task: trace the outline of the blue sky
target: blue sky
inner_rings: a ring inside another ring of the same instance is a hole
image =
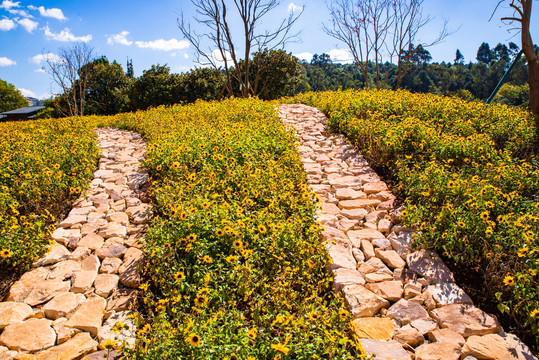
[[[0,78],[14,84],[24,95],[44,98],[57,91],[51,83],[50,75],[42,70],[45,56],[53,57],[58,48],[71,46],[78,41],[82,41],[93,47],[97,55],[105,55],[110,60],[116,60],[125,67],[127,57],[132,58],[136,77],[153,64],[167,64],[173,72],[182,72],[194,67],[194,50],[183,38],[177,26],[177,19],[182,11],[188,20],[195,14],[190,0],[159,0],[155,1],[121,0],[53,0],[49,1],[37,0],[0,0]],[[506,43],[512,40],[519,45],[519,36],[511,37],[506,28],[499,20],[499,15],[511,13],[504,8],[489,22],[496,0],[425,0],[423,11],[434,19],[419,36],[419,40],[427,42],[436,34],[444,18],[448,20],[450,30],[458,30],[443,43],[429,49],[435,62],[453,61],[457,47],[468,61],[475,60],[476,50],[484,40],[493,46],[499,42]],[[299,41],[287,45],[284,49],[309,61],[313,53],[329,53],[334,61],[346,62],[348,57],[343,45],[325,34],[321,25],[330,19],[325,0],[281,0],[280,5],[264,19],[261,26],[271,29],[294,8],[305,6],[305,10],[295,26],[295,31],[300,31]],[[534,13],[532,34],[539,43],[539,27]]]

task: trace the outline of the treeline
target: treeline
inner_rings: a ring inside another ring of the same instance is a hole
[[[476,99],[481,100],[487,99],[520,51],[519,47],[514,43],[497,45],[492,49],[488,43],[483,43],[478,49],[475,63],[470,62],[466,63],[464,58],[459,50],[457,50],[454,62],[431,63],[432,58],[429,52],[423,48],[417,49],[407,65],[406,73],[401,82],[400,87],[415,92],[454,95],[470,100]],[[360,68],[354,64],[345,65],[333,63],[327,54],[315,54],[310,62],[302,62],[303,77],[298,90],[303,91],[320,91],[344,89],[362,89],[365,85],[365,77]],[[527,105],[527,66],[525,60],[522,56],[516,63],[495,101],[517,106]],[[397,89],[397,66],[391,63],[379,64],[381,77],[384,81],[380,82],[382,88]],[[373,85],[376,74],[375,63],[369,63],[369,83]]]

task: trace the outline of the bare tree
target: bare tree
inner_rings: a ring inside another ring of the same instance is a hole
[[[217,69],[224,67],[227,79],[225,88],[229,95],[233,95],[232,78],[239,82],[242,97],[246,97],[254,93],[251,83],[251,72],[248,60],[253,52],[257,52],[266,48],[270,50],[283,46],[295,36],[290,34],[291,27],[302,13],[303,8],[298,12],[291,12],[288,18],[283,19],[280,24],[275,30],[267,31],[259,31],[261,19],[280,4],[278,0],[191,0],[197,11],[193,21],[206,28],[206,32],[199,34],[192,28],[190,23],[186,22],[183,13],[178,20],[179,29],[195,49],[198,63],[204,66],[211,66]],[[243,35],[237,39],[233,34],[230,24],[235,23],[233,17],[240,20]],[[240,66],[241,54],[242,50],[245,63],[243,70]]]
[[[324,25],[324,29],[327,34],[344,43],[352,53],[355,63],[359,65],[364,74],[366,87],[369,87],[368,72],[369,61],[374,61],[376,70],[376,85],[378,89],[381,84],[379,66],[386,58],[391,62],[397,61],[397,88],[400,87],[402,79],[406,74],[410,59],[414,54],[415,48],[414,43],[420,30],[433,20],[428,16],[423,16],[422,11],[423,0],[334,0],[328,6],[331,16],[331,26]],[[450,34],[447,28],[447,22],[444,22],[441,30],[435,39],[428,43],[420,44],[425,48],[435,45],[443,41]],[[387,83],[387,73],[382,82]],[[374,52],[374,58],[370,57]]]
[[[495,9],[492,16],[497,11],[501,4],[507,2],[513,12],[512,16],[500,18],[502,21],[510,25],[518,23],[517,27],[509,29],[519,31],[521,36],[522,49],[528,64],[528,82],[530,89],[530,93],[529,108],[535,116],[536,120],[536,132],[539,137],[539,68],[538,55],[535,50],[534,44],[530,32],[532,5],[532,0],[500,0]]]
[[[88,78],[88,74],[82,70],[85,65],[91,62],[94,58],[94,49],[86,44],[81,43],[75,45],[71,48],[59,48],[57,57],[45,56],[49,74],[50,73],[55,84],[59,86],[62,92],[61,94],[65,104],[60,100],[57,110],[64,116],[83,116],[86,103],[86,90]]]

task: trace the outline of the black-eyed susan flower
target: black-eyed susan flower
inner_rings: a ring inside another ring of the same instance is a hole
[[[197,236],[194,234],[190,234],[187,238],[188,241],[193,242],[196,240]]]
[[[238,239],[233,241],[233,245],[235,249],[240,250],[243,248],[243,242],[240,240]]]
[[[503,281],[506,286],[511,286],[513,285],[515,281],[513,276],[509,274],[507,274],[504,279]]]
[[[185,339],[187,343],[194,347],[196,347],[200,346],[201,340],[199,336],[195,334],[192,333]]]
[[[13,253],[8,249],[2,249],[0,252],[0,256],[3,258],[9,258],[11,257]]]
[[[257,337],[257,330],[256,328],[252,328],[247,332],[246,336],[253,340]]]
[[[481,219],[484,220],[488,220],[490,215],[489,212],[490,211],[483,211],[480,215]]]
[[[179,271],[174,274],[174,279],[177,281],[182,281],[185,277],[185,275],[183,271]]]
[[[257,228],[259,233],[264,234],[267,232],[267,228],[263,225],[258,225],[258,227]]]
[[[207,296],[203,294],[200,294],[195,297],[194,302],[197,307],[200,307],[205,306],[208,301],[208,300]]]

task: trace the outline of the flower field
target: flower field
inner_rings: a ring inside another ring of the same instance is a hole
[[[458,99],[426,94],[413,94],[403,91],[347,91],[301,94],[289,101],[303,103],[317,107],[330,116],[329,126],[335,131],[344,133],[355,147],[364,154],[374,168],[393,177],[395,190],[405,201],[405,223],[416,230],[414,241],[416,246],[434,249],[446,258],[471,272],[477,272],[485,281],[479,285],[497,304],[500,312],[513,318],[521,335],[539,345],[539,284],[537,274],[539,270],[539,198],[539,165],[536,158],[535,127],[533,117],[526,112],[503,106],[466,102]]]
[[[43,120],[28,122],[8,122],[0,124],[1,139],[0,144],[0,268],[5,275],[15,269],[19,270],[29,268],[30,264],[42,254],[48,243],[46,235],[47,226],[53,224],[57,218],[63,217],[70,207],[70,202],[76,199],[87,186],[93,175],[98,159],[98,149],[95,143],[96,135],[87,119],[72,118],[59,120]]]
[[[306,177],[295,146],[295,136],[283,126],[271,104],[251,99],[207,103],[199,102],[194,105],[165,108],[116,116],[112,121],[118,126],[140,132],[148,142],[146,166],[150,170],[152,184],[151,193],[157,213],[147,235],[145,281],[141,286],[147,311],[147,320],[139,324],[137,347],[129,351],[131,357],[143,359],[167,358],[200,359],[357,359],[361,352],[351,335],[350,316],[332,290],[332,278],[325,268],[327,258],[315,219],[314,196],[307,190]]]

